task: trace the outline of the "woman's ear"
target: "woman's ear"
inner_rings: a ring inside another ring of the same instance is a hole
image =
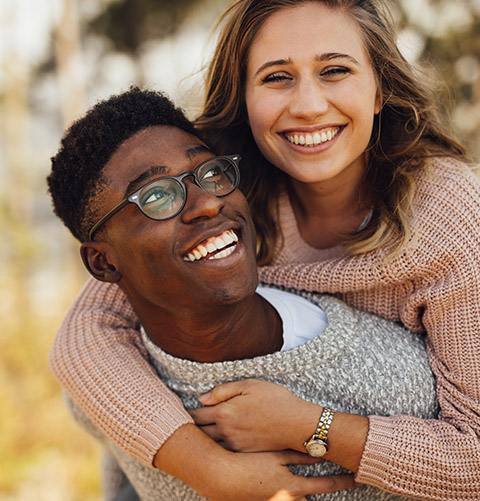
[[[119,282],[122,277],[121,272],[117,270],[115,266],[109,261],[106,251],[108,244],[104,242],[98,242],[91,241],[82,243],[80,251],[83,262],[90,274],[99,281],[114,283]]]

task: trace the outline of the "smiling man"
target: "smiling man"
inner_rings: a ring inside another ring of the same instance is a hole
[[[436,409],[434,382],[421,340],[394,324],[355,310],[328,296],[300,294],[258,286],[255,256],[256,238],[246,199],[238,189],[240,155],[216,157],[204,144],[189,121],[161,94],[134,89],[98,104],[68,130],[54,159],[48,182],[56,213],[81,243],[81,255],[86,268],[98,280],[119,285],[138,316],[142,330],[141,347],[160,377],[180,398],[188,410],[199,406],[198,397],[219,383],[246,378],[262,378],[285,385],[297,395],[338,409],[332,424],[333,410],[305,402],[302,429],[294,431],[304,438],[293,445],[303,451],[303,441],[313,434],[319,417],[329,420],[324,437],[313,436],[310,442],[334,462],[345,446],[360,434],[366,435],[368,413],[406,412],[424,417],[434,417]],[[70,405],[78,421],[103,444],[122,469],[143,500],[203,499],[267,499],[283,488],[298,496],[329,491],[328,499],[392,499],[397,497],[368,486],[346,492],[330,492],[355,486],[352,475],[329,461],[318,463],[299,452],[232,453],[217,445],[191,423],[176,430],[157,453],[154,470],[127,455],[95,425],[95,415],[88,416],[70,399]],[[352,454],[342,465],[353,470],[359,458]],[[299,464],[294,471],[303,475],[325,475],[309,478],[293,475],[285,464]],[[346,426],[350,413],[354,412],[356,427]],[[126,386],[136,374],[123,374]],[[408,360],[408,371],[397,360]],[[391,397],[394,380],[396,391]]]

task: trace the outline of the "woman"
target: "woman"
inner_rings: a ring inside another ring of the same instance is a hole
[[[463,149],[451,136],[437,115],[432,94],[416,77],[395,46],[392,29],[374,2],[357,0],[333,1],[241,1],[235,2],[225,15],[223,29],[209,73],[205,110],[197,122],[207,141],[220,153],[240,151],[250,169],[242,172],[245,193],[249,198],[259,237],[259,259],[262,281],[338,295],[352,305],[402,323],[415,332],[426,331],[428,353],[435,376],[441,412],[439,420],[422,420],[405,416],[372,416],[350,451],[336,452],[335,462],[342,464],[351,456],[359,458],[347,467],[357,472],[356,480],[396,493],[423,499],[470,499],[478,497],[480,458],[480,347],[477,333],[480,327],[480,299],[479,261],[480,185],[464,165]],[[138,419],[121,384],[123,371],[146,362],[133,347],[139,335],[125,329],[121,355],[96,319],[94,309],[112,309],[125,325],[131,327],[134,320],[121,318],[124,301],[118,292],[89,285],[68,317],[52,353],[52,368],[65,387],[119,445],[148,463],[167,436],[187,419],[164,391],[148,383],[152,401],[159,401],[158,408],[148,410],[150,419]],[[248,449],[250,437],[238,438],[236,428],[227,432],[221,423],[210,432],[234,435],[229,445]],[[83,356],[79,349],[91,342],[103,344],[97,360]],[[102,396],[102,377],[115,387],[118,403]],[[303,447],[293,435],[275,447]],[[329,438],[341,433],[343,424],[333,418]],[[200,424],[218,421],[216,414],[197,416]],[[79,383],[82,373],[96,381],[87,387]],[[126,407],[121,419],[111,419],[119,415],[116,403]],[[220,390],[220,398],[214,393],[210,404],[225,398]],[[347,426],[355,426],[355,415]],[[133,429],[143,438],[137,441]]]

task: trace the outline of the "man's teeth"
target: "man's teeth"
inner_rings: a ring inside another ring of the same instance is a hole
[[[209,238],[190,251],[183,259],[191,262],[205,258],[207,255],[212,254],[206,259],[218,259],[226,257],[234,252],[238,238],[233,230],[227,230],[220,235]]]
[[[319,132],[302,134],[302,133],[288,134],[290,133],[285,134],[286,138],[292,143],[297,145],[314,146],[324,143],[333,139],[338,133],[340,129],[339,127],[332,129],[326,129]]]

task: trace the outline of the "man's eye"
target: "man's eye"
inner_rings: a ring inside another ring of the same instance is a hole
[[[212,178],[216,177],[221,176],[223,175],[223,171],[221,168],[217,167],[211,167],[202,177],[202,179]]]
[[[202,177],[202,187],[207,191],[213,193],[220,192],[224,190],[224,185],[226,178],[224,171],[218,167],[211,167]]]
[[[149,190],[145,195],[143,198],[142,203],[145,205],[156,202],[157,201],[169,196],[169,194],[165,192],[166,191],[160,188],[154,188],[156,189]]]
[[[152,210],[163,209],[172,205],[176,197],[176,193],[172,192],[160,187],[150,188],[142,197],[141,200],[142,207],[147,208],[151,211]]]

